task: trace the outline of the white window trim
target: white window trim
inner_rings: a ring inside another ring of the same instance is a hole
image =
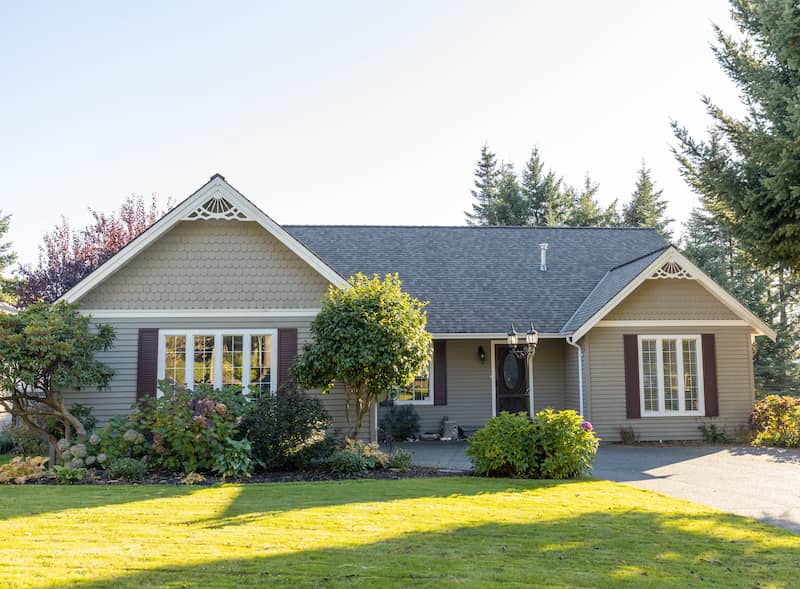
[[[663,335],[638,335],[637,347],[639,372],[640,410],[641,417],[705,416],[702,341],[701,336],[696,334],[688,335]],[[679,411],[665,411],[665,399],[663,365],[663,339],[673,339],[678,340],[676,355],[678,375],[678,393]],[[656,340],[658,394],[659,411],[645,411],[642,340]],[[682,340],[694,340],[696,348],[698,399],[698,409],[693,411],[686,411],[685,406]]]
[[[432,358],[429,362],[428,373],[428,398],[424,400],[394,400],[395,405],[434,405],[434,363]]]
[[[190,361],[190,350],[193,350],[193,337],[198,336],[213,336],[215,351],[222,350],[222,336],[243,336],[243,362],[242,387],[244,396],[249,394],[251,336],[266,335],[271,336],[270,364],[270,393],[274,395],[277,391],[278,351],[278,329],[255,329],[243,330],[239,328],[223,329],[159,330],[158,351],[158,382],[164,380],[166,376],[166,336],[186,336],[186,357],[184,383],[188,390],[193,390],[194,385],[193,370],[193,361]],[[222,353],[216,353],[214,360],[214,388],[222,388]],[[163,396],[163,391],[157,388],[157,397]]]

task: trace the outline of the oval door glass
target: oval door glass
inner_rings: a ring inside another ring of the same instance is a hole
[[[519,364],[517,359],[513,353],[509,352],[506,356],[503,363],[503,380],[505,385],[508,390],[516,390],[519,383]]]

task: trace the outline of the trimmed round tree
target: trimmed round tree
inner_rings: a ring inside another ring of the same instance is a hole
[[[370,278],[359,273],[348,280],[348,286],[340,289],[331,287],[323,300],[321,310],[310,326],[313,339],[296,358],[291,370],[293,378],[299,386],[306,388],[319,388],[327,395],[337,382],[344,385],[348,437],[357,438],[364,420],[380,396],[398,387],[410,385],[416,375],[424,371],[430,358],[431,337],[426,328],[425,304],[402,290],[398,274],[387,274],[382,280],[377,274]]]

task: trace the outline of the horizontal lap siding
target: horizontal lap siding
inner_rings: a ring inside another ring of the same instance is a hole
[[[680,279],[654,279],[646,280],[604,318],[604,320],[737,320],[738,316],[694,280]]]
[[[67,403],[79,403],[91,406],[100,423],[104,423],[113,416],[128,413],[136,399],[136,381],[138,334],[139,328],[178,329],[194,330],[203,329],[215,330],[228,329],[232,330],[294,328],[298,329],[298,353],[310,338],[310,318],[187,318],[127,319],[116,318],[105,320],[99,316],[93,321],[111,324],[115,329],[116,336],[111,350],[97,354],[97,359],[114,369],[115,373],[109,388],[103,391],[91,390],[74,391],[66,393]],[[320,391],[309,391],[311,395],[321,399],[334,422],[334,428],[345,432],[344,396],[341,388],[337,388],[327,395],[321,395]],[[372,418],[368,429],[365,423],[365,436],[372,430]]]
[[[535,355],[533,359],[534,413],[546,408],[563,409],[565,405],[565,370],[564,366],[565,360],[565,342],[561,339],[542,339],[537,346]]]
[[[446,347],[447,391],[447,406],[413,405],[420,417],[421,432],[439,432],[442,418],[445,417],[461,426],[474,427],[484,425],[491,416],[491,376],[490,345],[489,341],[473,340],[449,340]],[[486,353],[486,359],[482,364],[478,355],[478,347],[482,345]]]
[[[564,408],[579,411],[580,407],[579,378],[578,374],[579,364],[578,350],[572,346],[565,344],[564,363]]]
[[[594,328],[585,338],[588,347],[590,406],[589,418],[603,441],[619,441],[619,427],[631,427],[640,435],[642,440],[691,440],[703,438],[697,427],[713,418],[704,417],[646,417],[630,420],[626,418],[624,361],[623,356],[623,335],[631,333],[654,335],[690,335],[706,333],[714,333],[716,338],[719,403],[719,416],[712,420],[731,434],[748,425],[754,399],[750,336],[749,328],[730,327],[720,328],[696,327],[682,327],[678,329],[652,328],[637,329],[610,327]]]

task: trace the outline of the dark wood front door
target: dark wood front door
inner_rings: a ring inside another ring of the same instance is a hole
[[[527,368],[525,358],[517,358],[508,345],[496,345],[495,350],[496,372],[495,376],[496,388],[496,411],[498,415],[501,411],[514,412],[530,412]]]

